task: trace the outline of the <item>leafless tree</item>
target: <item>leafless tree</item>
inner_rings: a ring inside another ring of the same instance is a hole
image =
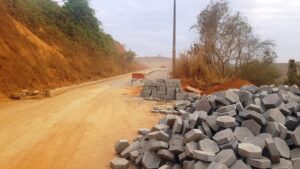
[[[208,66],[209,69],[219,69],[223,76],[227,75],[234,64],[234,70],[235,74],[239,74],[239,67],[253,59],[263,59],[263,52],[269,52],[276,56],[276,54],[273,50],[274,44],[270,41],[262,41],[254,35],[252,28],[245,17],[244,17],[238,12],[234,13],[230,10],[228,1],[224,0],[220,0],[216,1],[211,1],[209,5],[198,15],[198,19],[197,23],[193,28],[197,30],[200,36],[199,41],[195,46],[197,46],[197,50],[202,50],[203,54],[202,58]],[[193,47],[192,52],[195,50]]]

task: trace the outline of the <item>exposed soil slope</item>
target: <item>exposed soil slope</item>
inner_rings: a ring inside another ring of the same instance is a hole
[[[0,58],[0,93],[7,95],[13,92],[23,89],[42,89],[58,87],[70,84],[106,77],[130,71],[132,67],[124,61],[116,60],[107,56],[98,50],[78,43],[66,38],[59,32],[53,31],[49,28],[41,26],[38,30],[28,27],[23,21],[12,15],[10,11],[15,9],[10,9],[8,3],[11,1],[5,0],[0,0]],[[124,52],[122,47],[118,46],[119,52]],[[13,11],[16,13],[19,11]]]

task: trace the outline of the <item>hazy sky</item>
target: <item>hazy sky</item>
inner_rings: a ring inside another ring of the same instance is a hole
[[[171,56],[172,44],[172,8],[173,0],[91,0],[91,6],[95,9],[97,17],[102,21],[104,30],[127,47],[127,49],[132,49],[140,56],[152,56],[156,55]],[[277,60],[279,62],[287,61],[291,57],[300,60],[300,0],[231,0],[230,5],[234,11],[241,11],[243,15],[247,16],[249,21],[254,28],[255,33],[264,39],[272,39],[276,44],[276,50],[279,56]],[[196,17],[209,2],[209,0],[177,0],[177,43],[178,53],[188,49],[192,42],[196,40],[198,36],[190,27],[196,23]]]

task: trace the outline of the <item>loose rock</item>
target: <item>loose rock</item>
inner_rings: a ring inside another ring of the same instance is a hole
[[[129,143],[127,139],[122,139],[120,140],[116,143],[114,147],[116,152],[116,154],[120,155],[121,152],[126,149],[129,145]]]
[[[262,149],[258,146],[252,144],[246,143],[240,143],[238,146],[238,151],[239,155],[240,155],[247,158],[261,158],[262,156]]]
[[[150,151],[146,151],[143,156],[141,163],[145,169],[152,169],[159,168],[159,166],[161,162],[161,158],[154,152]]]
[[[127,169],[129,166],[129,161],[123,158],[116,158],[112,160],[111,159],[110,165],[112,169]]]
[[[268,158],[264,157],[257,159],[247,159],[247,163],[253,167],[264,169],[267,168],[271,168],[271,162]]]
[[[207,138],[202,140],[199,143],[200,150],[213,153],[215,154],[219,152],[220,150],[218,144],[214,141]]]

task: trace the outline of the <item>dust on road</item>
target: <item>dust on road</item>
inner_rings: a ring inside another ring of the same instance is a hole
[[[150,127],[156,124],[161,115],[150,113],[151,108],[157,103],[145,101],[140,98],[128,95],[129,77],[123,77],[118,79],[78,89],[52,98],[40,100],[11,102],[0,105],[0,169],[104,169],[109,168],[109,162],[114,156],[113,144],[119,139],[123,138],[134,139],[137,134],[137,129],[141,127]]]

